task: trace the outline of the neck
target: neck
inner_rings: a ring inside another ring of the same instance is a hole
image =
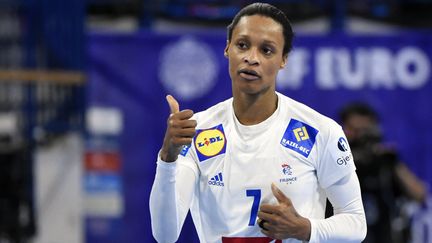
[[[263,94],[248,94],[242,93],[238,95],[234,95],[233,104],[235,114],[240,123],[244,125],[254,125],[262,122],[268,118],[276,111],[277,107],[278,100],[277,96],[275,92],[267,92]]]

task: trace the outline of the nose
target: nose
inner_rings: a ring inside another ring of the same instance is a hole
[[[244,62],[249,64],[250,65],[254,65],[259,64],[258,52],[256,48],[252,48],[245,54],[244,58]]]

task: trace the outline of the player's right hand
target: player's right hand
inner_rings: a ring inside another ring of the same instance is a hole
[[[162,160],[166,162],[172,162],[176,161],[179,154],[183,146],[191,144],[194,136],[195,136],[197,123],[196,120],[189,119],[194,115],[192,110],[188,109],[180,111],[180,108],[178,103],[173,96],[167,94],[166,99],[170,108],[170,114],[167,123],[167,127],[160,155]]]

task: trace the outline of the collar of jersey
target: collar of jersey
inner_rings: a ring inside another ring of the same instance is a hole
[[[281,99],[279,94],[277,92],[278,101],[278,105],[276,111],[268,118],[260,123],[253,125],[244,125],[240,123],[235,115],[232,103],[231,106],[231,115],[235,125],[236,129],[241,135],[243,139],[247,140],[255,137],[260,135],[258,134],[262,134],[270,128],[273,123],[277,118],[280,112],[281,108]]]

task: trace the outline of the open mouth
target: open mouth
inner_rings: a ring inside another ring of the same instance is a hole
[[[242,69],[238,71],[238,74],[243,78],[247,80],[256,80],[261,78],[259,74],[256,71],[248,69]]]

